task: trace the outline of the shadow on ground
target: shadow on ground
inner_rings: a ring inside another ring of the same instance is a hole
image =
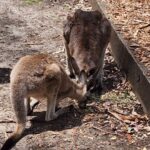
[[[81,109],[76,106],[73,106],[68,112],[60,116],[56,119],[52,121],[46,122],[45,119],[45,111],[37,112],[33,112],[32,115],[35,116],[31,121],[31,126],[30,128],[25,130],[25,133],[24,133],[22,138],[30,134],[38,134],[42,133],[46,131],[60,131],[68,129],[71,129],[75,127],[80,126],[82,125],[84,116],[90,114],[88,113],[92,113],[89,111],[85,111],[88,110],[92,110],[93,113],[101,113],[97,107],[93,106],[87,106],[86,110],[85,109]],[[69,107],[71,106],[68,106],[65,108]]]
[[[9,83],[10,81],[10,77],[11,69],[9,68],[0,68],[0,84]]]

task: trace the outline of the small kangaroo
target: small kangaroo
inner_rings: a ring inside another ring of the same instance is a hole
[[[108,45],[111,33],[111,26],[108,20],[98,11],[83,11],[79,9],[78,10],[77,9],[73,15],[74,16],[68,16],[63,28],[64,44],[65,44],[67,59],[68,66],[70,73],[70,77],[77,77],[80,81],[84,83],[86,82],[88,90],[95,92],[100,93],[102,87],[103,65],[105,52],[107,45]]]
[[[65,98],[68,97],[78,100],[79,104],[85,101],[87,99],[85,98],[86,92],[86,86],[80,83],[78,84],[69,78],[62,66],[53,56],[50,56],[46,54],[37,54],[35,55],[28,55],[20,59],[13,69],[10,76],[10,98],[12,102],[16,117],[16,130],[6,141],[3,146],[1,150],[8,150],[12,148],[21,138],[23,131],[24,133],[26,122],[26,118],[27,114],[31,111],[30,101],[30,97],[37,98],[43,98],[43,97],[47,98],[47,109],[46,113],[45,120],[48,121],[55,119],[60,115],[68,111],[64,108],[62,108],[56,111],[55,110],[56,105],[58,104],[60,100]]]

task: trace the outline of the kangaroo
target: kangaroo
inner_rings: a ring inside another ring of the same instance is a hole
[[[98,11],[83,11],[79,9],[78,10],[77,9],[73,15],[74,16],[67,16],[67,19],[64,24],[63,31],[64,42],[66,51],[67,61],[68,66],[70,73],[70,77],[73,78],[77,77],[78,80],[82,82],[87,84],[87,89],[92,92],[100,93],[102,89],[103,66],[105,51],[110,39],[111,31],[111,26],[108,20]]]
[[[28,55],[21,58],[15,66],[12,71],[10,77],[10,97],[15,112],[16,118],[16,129],[14,133],[7,139],[3,146],[1,150],[8,150],[10,149],[20,140],[25,129],[27,112],[28,113],[31,111],[30,100],[31,97],[36,98],[43,98],[43,97],[47,98],[47,109],[45,117],[45,120],[48,121],[56,119],[58,116],[66,112],[67,111],[64,107],[56,111],[55,108],[61,99],[68,97],[78,100],[79,105],[80,107],[80,103],[85,102],[86,86],[80,83],[78,84],[74,81],[69,78],[61,64],[52,56],[50,56],[46,54],[38,54],[34,55]]]

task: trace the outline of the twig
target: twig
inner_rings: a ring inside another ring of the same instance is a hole
[[[115,112],[122,115],[128,115],[124,112],[122,112],[124,111],[117,108],[115,108],[114,112]]]
[[[11,119],[7,119],[9,120],[0,120],[0,123],[16,123],[16,121]],[[33,119],[27,119],[27,121],[33,121]]]
[[[16,123],[16,121],[12,120],[0,120],[0,123]]]
[[[104,131],[104,130],[98,127],[94,126],[92,126],[92,128],[100,131]]]
[[[43,45],[43,43],[26,43],[26,45]]]
[[[127,116],[124,116],[120,114],[118,114],[115,112],[110,111],[108,110],[109,113],[116,118],[121,121],[126,123],[130,123],[131,121],[132,120],[125,119]],[[124,118],[124,119],[123,119],[123,118]]]
[[[108,107],[108,106],[103,105],[109,114],[110,114],[119,120],[125,123],[131,123],[131,121],[135,121],[137,119],[144,120],[148,120],[148,119],[145,114],[145,116],[141,116],[138,114],[133,115],[135,114],[132,115],[127,115],[129,116],[125,115],[119,114],[115,112],[110,110]]]
[[[108,131],[103,131],[105,130],[98,127],[94,126],[92,126],[92,128],[104,133],[101,134],[106,135],[112,133]]]
[[[59,35],[55,35],[57,36],[52,37],[52,39],[55,39],[61,36]]]
[[[150,22],[149,24],[143,26],[138,29],[143,29],[149,27],[150,26]]]

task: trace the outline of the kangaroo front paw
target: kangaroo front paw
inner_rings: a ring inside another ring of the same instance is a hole
[[[81,109],[85,109],[86,107],[87,101],[84,101],[79,103],[79,108]]]

